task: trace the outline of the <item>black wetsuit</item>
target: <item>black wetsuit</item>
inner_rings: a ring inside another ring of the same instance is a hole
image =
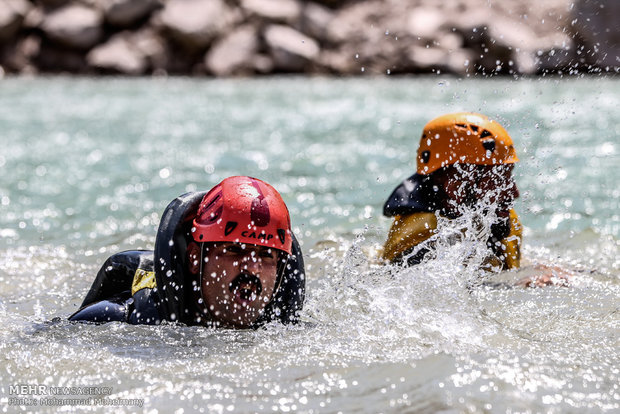
[[[159,227],[154,251],[127,251],[115,254],[104,262],[79,310],[68,319],[72,321],[85,321],[101,323],[115,321],[127,322],[133,324],[158,324],[164,321],[176,321],[190,325],[198,324],[197,315],[200,315],[193,293],[192,276],[188,275],[185,249],[190,238],[191,220],[204,193],[189,193],[172,201],[164,213]],[[292,252],[280,276],[281,280],[280,287],[255,326],[274,320],[284,323],[293,323],[297,321],[305,296],[305,278],[303,257],[298,243],[293,235]]]

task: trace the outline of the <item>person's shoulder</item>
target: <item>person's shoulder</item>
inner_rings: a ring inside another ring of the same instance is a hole
[[[385,216],[390,217],[421,212],[434,212],[437,208],[435,200],[431,195],[429,188],[429,177],[420,175],[416,173],[406,179],[397,186],[392,192],[384,204],[383,213]]]

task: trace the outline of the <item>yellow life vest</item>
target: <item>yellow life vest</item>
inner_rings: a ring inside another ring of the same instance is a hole
[[[437,232],[437,218],[435,213],[425,212],[412,213],[412,214],[395,216],[394,220],[388,234],[388,238],[384,246],[383,253],[383,259],[390,262],[398,261],[407,251],[429,238]],[[512,269],[520,267],[520,249],[522,238],[522,227],[517,214],[512,208],[510,211],[510,232],[508,236],[501,240],[503,253],[498,259],[502,262],[505,269]]]
[[[155,271],[149,271],[144,269],[138,268],[134,274],[134,278],[132,284],[131,294],[133,295],[140,290],[145,288],[154,289],[156,285]]]

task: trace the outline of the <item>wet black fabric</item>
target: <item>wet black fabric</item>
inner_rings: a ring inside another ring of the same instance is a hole
[[[159,294],[161,300],[158,304],[160,312],[168,320],[177,320],[191,325],[195,312],[193,305],[192,286],[192,278],[187,275],[188,263],[188,258],[186,253],[188,244],[192,241],[191,230],[193,226],[192,222],[196,214],[199,205],[206,192],[189,192],[178,197],[169,203],[161,218],[156,238],[154,254],[155,267],[154,268],[157,285],[160,289]]]
[[[432,212],[441,210],[439,199],[438,189],[434,189],[431,183],[431,175],[425,176],[419,174],[415,174],[405,180],[398,186],[393,191],[384,204],[383,214],[388,217],[392,217],[398,215],[412,214],[418,212]]]
[[[139,269],[149,272],[153,271],[153,251],[125,251],[113,255],[104,262],[79,310],[70,317],[70,321],[86,321],[100,323],[114,321],[128,322],[134,324],[158,324],[166,318],[160,313],[158,304],[161,302],[157,288],[153,289],[142,289],[132,296],[131,289],[135,273]]]
[[[80,307],[82,308],[90,304],[113,297],[121,292],[131,292],[132,283],[137,268],[153,270],[153,252],[144,250],[136,250],[117,253],[107,259],[103,264],[97,274],[95,279],[92,284],[90,289]]]
[[[109,299],[98,301],[89,306],[85,306],[69,318],[72,321],[88,321],[98,323],[102,323],[115,321],[126,322],[128,321],[128,309],[129,307],[127,302],[130,298],[130,292],[124,292]]]

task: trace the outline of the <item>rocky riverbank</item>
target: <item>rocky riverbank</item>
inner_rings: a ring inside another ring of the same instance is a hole
[[[224,76],[285,73],[362,75],[415,73],[492,74],[510,75],[552,73],[620,72],[620,2],[616,0],[376,0],[358,1],[319,0],[313,1],[291,0],[0,0],[0,75],[7,73],[27,74],[52,73],[154,75],[177,74]]]

